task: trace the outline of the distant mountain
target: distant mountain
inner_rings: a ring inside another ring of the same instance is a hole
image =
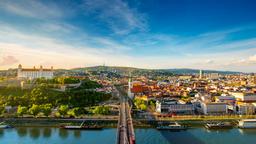
[[[108,71],[120,73],[138,72],[166,72],[176,74],[197,74],[199,73],[199,69],[189,69],[185,68],[177,69],[146,69],[130,67],[114,66],[95,66],[93,67],[76,68],[71,70],[80,71],[86,71],[84,70],[93,71]],[[228,71],[212,70],[202,70],[203,73],[211,73],[228,74],[239,74],[243,72],[232,71]]]
[[[162,70],[174,73],[175,74],[198,74],[200,70],[198,69],[189,69],[183,68],[181,69],[162,69]],[[212,73],[227,74],[239,74],[243,72],[230,71],[226,71],[214,70],[202,70],[203,73]]]

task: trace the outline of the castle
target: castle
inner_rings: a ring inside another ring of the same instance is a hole
[[[50,68],[52,69],[43,69],[43,68],[41,65],[39,69],[34,68],[36,67],[32,68],[28,69],[29,68],[24,69],[21,64],[19,64],[18,69],[17,75],[18,79],[29,79],[44,78],[49,79],[53,78],[53,67]]]

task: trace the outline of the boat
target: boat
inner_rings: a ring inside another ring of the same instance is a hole
[[[159,130],[186,130],[187,128],[187,126],[183,126],[179,124],[176,122],[173,124],[165,125],[161,125],[156,128]]]
[[[61,128],[68,129],[72,129],[77,130],[75,129],[80,130],[78,129],[83,130],[101,130],[103,127],[95,125],[91,126],[84,126],[84,121],[80,126],[70,125],[65,125],[67,126],[63,125],[59,127]]]
[[[13,128],[13,126],[6,124],[4,123],[6,122],[1,122],[0,125],[0,129],[4,129]]]
[[[239,121],[238,126],[240,128],[245,129],[256,128],[256,119],[243,119]]]
[[[80,130],[78,129],[85,130],[100,130],[104,127],[98,126],[75,126],[69,125],[71,126],[61,126],[61,128],[68,129],[75,129],[73,130],[77,129]]]
[[[4,129],[13,128],[12,126],[8,125],[0,125],[0,129]]]
[[[208,123],[204,126],[208,129],[226,129],[233,128],[233,125],[229,122],[219,122],[215,123]]]

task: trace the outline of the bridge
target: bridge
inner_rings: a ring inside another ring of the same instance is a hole
[[[120,96],[119,116],[118,122],[117,133],[117,141],[116,139],[117,144],[135,144],[135,137],[133,125],[131,114],[131,108],[128,101],[128,98],[124,96]],[[119,92],[118,95],[120,95]]]

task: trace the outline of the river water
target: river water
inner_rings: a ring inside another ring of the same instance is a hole
[[[20,128],[8,129],[0,130],[0,143],[3,144],[115,144],[116,133],[116,129],[90,130],[66,130],[57,128],[41,127],[18,127]],[[234,128],[230,130],[212,130],[210,131],[203,128],[195,128],[189,129],[185,131],[176,132],[166,131],[160,131],[153,129],[140,129],[135,130],[137,144],[186,144],[184,143],[193,144],[256,144],[256,130],[243,130]]]

